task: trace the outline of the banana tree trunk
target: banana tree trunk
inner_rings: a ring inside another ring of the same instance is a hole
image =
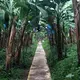
[[[62,34],[62,48],[64,51],[64,45],[65,43],[64,44],[65,40],[64,42],[65,38],[63,32]],[[63,23],[63,30],[62,30],[65,34],[65,30],[64,21]]]
[[[76,1],[78,0],[72,0],[73,4],[74,14],[75,20],[74,18],[76,27],[77,40],[77,47],[78,59],[78,63],[80,66],[80,3],[78,2]]]
[[[8,44],[6,51],[6,70],[9,70],[11,67],[11,59],[12,55],[13,43],[16,33],[16,25],[15,21],[17,20],[17,16],[15,17],[14,17],[12,25],[11,31]]]
[[[30,46],[30,31],[28,34],[28,46]]]
[[[21,54],[21,50],[23,43],[23,39],[26,26],[27,20],[26,22],[26,18],[23,22],[22,27],[21,35],[18,47],[17,48],[15,55],[15,61],[16,65],[19,65],[20,61]]]
[[[0,49],[1,47],[1,25],[0,27]]]
[[[33,33],[31,31],[30,38],[30,44],[32,44]]]
[[[58,38],[57,42],[57,46],[58,56],[58,60],[61,60],[63,58],[62,49],[62,42],[61,33],[60,20],[59,14],[57,14],[57,40]]]
[[[64,56],[67,57],[67,43],[66,39],[65,30],[64,22],[63,21],[63,25],[62,36],[62,49],[64,52],[65,53]]]
[[[73,43],[72,36],[72,32],[70,27],[69,31],[70,43]]]
[[[26,46],[29,46],[29,33],[27,33],[26,40]]]

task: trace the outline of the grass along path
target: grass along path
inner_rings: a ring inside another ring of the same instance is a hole
[[[78,62],[77,57],[77,48],[76,44],[68,45],[67,48],[67,57],[60,61],[57,60],[57,54],[56,47],[50,47],[49,42],[46,38],[45,38],[43,42],[43,47],[46,53],[47,61],[50,69],[51,75],[51,79],[54,80],[80,80],[80,66],[77,65],[77,60]]]

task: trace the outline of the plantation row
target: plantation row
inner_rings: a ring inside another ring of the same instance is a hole
[[[35,51],[37,42],[36,40],[43,40],[44,38],[43,44],[45,43],[47,44],[51,47],[49,48],[52,52],[52,53],[56,52],[55,53],[52,58],[51,59],[52,62],[55,59],[53,58],[56,53],[56,59],[59,61],[66,59],[67,56],[68,58],[68,54],[67,52],[70,46],[69,45],[77,44],[77,51],[75,50],[77,53],[77,62],[76,62],[79,66],[80,64],[80,27],[80,22],[79,24],[80,18],[80,1],[78,0],[0,0],[0,51],[1,53],[5,53],[4,57],[5,58],[0,60],[3,64],[4,61],[3,68],[7,71],[8,71],[15,67],[21,67],[22,62],[25,64],[23,60],[22,59],[24,51],[28,60],[27,59],[27,64],[30,59],[32,62],[34,56],[33,51]],[[28,49],[29,48],[31,51],[29,55],[27,51]],[[47,41],[47,43],[45,42],[45,38],[49,40],[49,44]],[[31,65],[31,61],[27,66],[29,65],[29,69]],[[54,63],[52,63],[48,65],[52,65]],[[53,51],[51,50],[55,49],[55,51]],[[35,47],[31,47],[32,46],[33,46]],[[30,48],[33,48],[31,49]],[[55,61],[54,62],[55,64]]]

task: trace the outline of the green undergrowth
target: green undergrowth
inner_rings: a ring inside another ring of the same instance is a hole
[[[12,66],[12,67],[10,71],[6,72],[5,69],[5,52],[6,54],[5,49],[1,49],[0,52],[0,80],[25,80],[23,79],[27,78],[28,73],[31,65],[32,63],[33,58],[35,54],[35,51],[37,46],[37,42],[38,41],[34,40],[31,46],[23,48],[22,51],[21,56],[20,65],[18,66],[13,67],[13,63]]]
[[[49,45],[49,41],[46,39],[42,41],[43,45],[42,43],[44,49],[46,53],[47,59],[47,63],[48,61],[49,67],[55,66],[53,65],[56,63],[57,59],[57,55],[55,54],[57,54],[55,45],[54,47],[52,47]]]
[[[51,74],[52,80],[80,80],[80,68],[77,64],[78,60],[77,59],[77,51],[76,44],[68,45],[67,48],[68,46],[67,53],[67,58],[62,59],[64,60],[58,61],[57,62],[57,57],[56,48],[54,47],[50,48],[50,47],[49,43],[47,39],[44,39],[43,43],[43,47],[44,47],[46,54],[47,52],[47,56],[48,66],[49,64]],[[54,52],[51,52],[52,51]]]

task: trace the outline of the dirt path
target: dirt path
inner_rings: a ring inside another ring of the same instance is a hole
[[[48,67],[46,58],[44,50],[42,46],[41,42],[39,42],[38,45],[35,56],[33,60],[32,65],[30,69],[29,76],[28,74],[28,79],[26,80],[51,80],[49,69]]]

